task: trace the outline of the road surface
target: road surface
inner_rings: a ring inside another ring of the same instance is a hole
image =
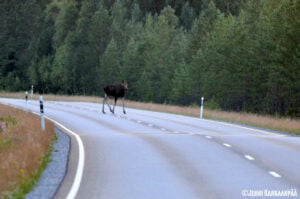
[[[44,104],[45,115],[58,122],[74,133],[78,135],[84,149],[83,156],[79,160],[80,149],[77,138],[72,135],[72,148],[67,175],[55,198],[66,198],[73,191],[78,199],[167,199],[224,199],[247,198],[300,198],[300,137],[281,134],[224,123],[171,114],[161,113],[127,108],[127,114],[123,115],[121,107],[116,107],[115,114],[109,113],[105,114],[101,113],[102,104],[77,102],[53,102],[49,101]],[[1,98],[0,102],[24,108],[25,106],[24,100],[8,99]],[[28,101],[28,108],[33,111],[39,112],[39,103],[35,101]],[[83,158],[82,170],[78,169],[78,164]],[[74,183],[77,183],[78,187],[74,191]]]

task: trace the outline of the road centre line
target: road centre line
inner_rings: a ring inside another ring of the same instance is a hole
[[[215,121],[207,119],[204,119],[188,116],[173,114],[175,115],[182,118],[187,118],[199,121],[203,121],[212,123],[219,124],[226,126],[234,127],[246,130],[253,131],[269,135],[285,136],[287,135],[283,135],[276,133],[274,133],[263,130],[261,130],[253,128],[241,126],[237,124],[232,124],[220,121]]]
[[[276,178],[282,178],[280,177],[282,176],[277,173],[273,171],[269,171],[269,174]]]
[[[246,130],[254,131],[257,132],[269,135],[285,136],[287,135],[283,135],[276,133],[269,132],[264,130],[256,129],[254,128],[241,126],[237,124],[232,124],[220,121],[215,121],[207,119],[202,119],[194,117],[187,116],[174,114],[175,115],[179,117],[187,118],[195,120],[208,122],[213,123],[220,124],[226,126],[234,127]],[[64,104],[62,104],[65,106],[68,106]],[[152,112],[156,112],[154,111],[149,111]]]
[[[248,155],[244,155],[245,158],[249,160],[255,160],[252,156]]]
[[[223,145],[229,148],[233,147],[230,145],[231,144],[223,143]]]

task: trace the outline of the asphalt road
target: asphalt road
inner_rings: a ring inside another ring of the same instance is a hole
[[[55,198],[66,198],[74,187],[74,182],[78,182],[78,188],[75,192],[76,198],[119,199],[224,199],[247,198],[300,198],[300,137],[281,134],[246,127],[182,116],[127,108],[127,114],[123,115],[121,107],[117,107],[114,115],[101,113],[102,104],[74,102],[50,102],[45,102],[45,115],[60,123],[78,135],[82,141],[84,152],[84,158],[82,176],[78,175],[78,167],[80,150],[77,139],[72,135],[72,146],[67,175]],[[0,99],[1,102],[25,108],[24,100]],[[29,101],[28,109],[38,112],[39,106],[38,101]],[[277,194],[286,194],[281,197]]]

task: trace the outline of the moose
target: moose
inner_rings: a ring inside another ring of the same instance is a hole
[[[128,86],[127,82],[123,82],[123,83],[116,85],[107,85],[102,89],[104,89],[105,95],[103,100],[103,104],[102,111],[104,115],[105,113],[104,108],[105,104],[105,102],[108,106],[111,112],[114,114],[114,110],[118,99],[120,96],[122,99],[123,109],[123,113],[126,114],[126,112],[124,106],[124,102],[125,94],[126,94],[128,90]],[[109,97],[114,97],[114,105],[112,109],[110,105],[109,106],[108,99]]]

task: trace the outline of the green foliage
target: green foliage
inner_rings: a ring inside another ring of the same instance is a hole
[[[237,1],[231,0],[206,0],[194,1],[172,0],[150,1],[140,0],[132,1],[128,0],[120,1],[60,0],[48,1],[25,0],[23,5],[16,1],[3,0],[0,5],[0,89],[13,91],[28,88],[32,83],[41,92],[76,94],[102,94],[102,86],[127,80],[129,84],[129,92],[127,97],[131,99],[164,103],[168,102],[183,105],[198,104],[200,97],[204,96],[210,107],[230,110],[255,112],[284,115],[292,117],[299,117],[300,97],[300,46],[299,35],[300,3],[296,0]]]
[[[189,71],[186,64],[183,61],[183,63],[179,65],[177,69],[175,71],[174,77],[172,83],[172,89],[170,93],[170,97],[175,104],[178,104],[187,105],[191,103],[192,99],[191,93],[193,92],[192,88],[190,86],[192,82],[192,80],[189,74]]]

